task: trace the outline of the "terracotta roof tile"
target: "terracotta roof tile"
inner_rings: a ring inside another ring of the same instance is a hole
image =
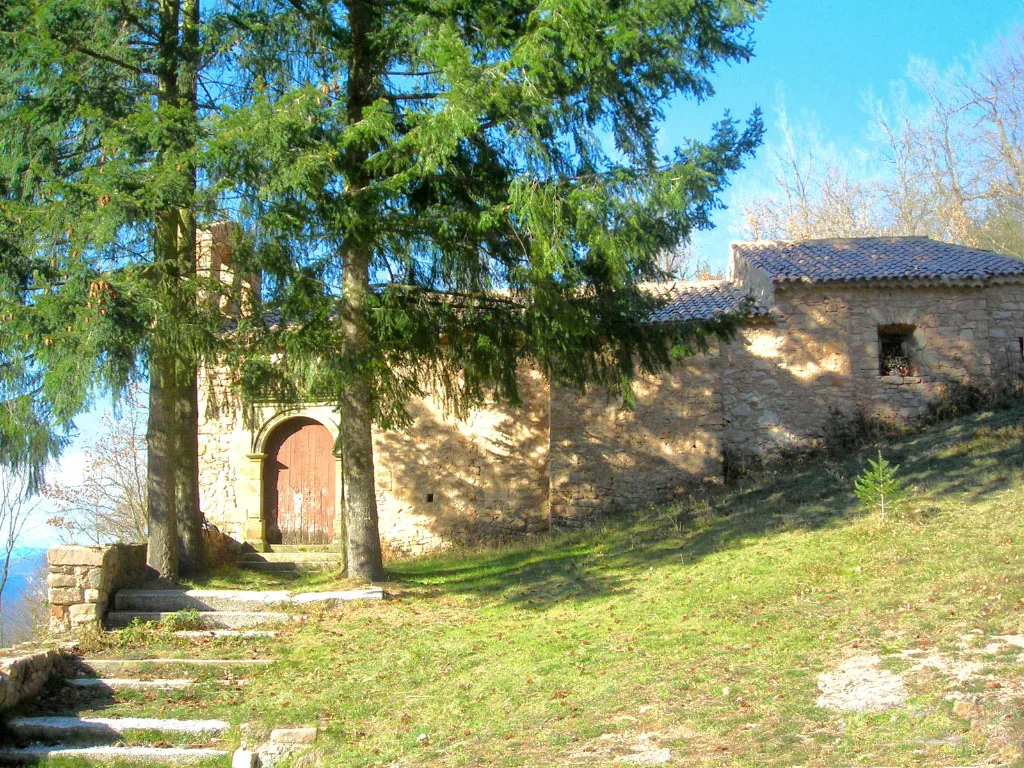
[[[988,251],[933,240],[923,237],[874,237],[799,241],[758,241],[733,244],[733,251],[764,271],[776,282],[844,282],[866,280],[928,279],[933,280],[980,280],[1003,276],[1024,276],[1024,260]]]
[[[649,283],[644,286],[655,298],[667,301],[666,305],[652,315],[653,322],[678,322],[692,320],[708,320],[729,312],[739,312],[743,307],[744,295],[736,284],[723,281],[675,281],[660,283]],[[756,306],[751,303],[748,308],[748,314],[757,315],[765,314],[762,308]]]

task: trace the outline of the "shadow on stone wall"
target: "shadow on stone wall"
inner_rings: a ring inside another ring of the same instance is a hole
[[[394,549],[416,552],[443,544],[502,540],[548,529],[548,447],[546,401],[533,385],[525,389],[523,408],[492,407],[473,414],[466,420],[458,422],[444,417],[440,410],[425,403],[413,405],[414,426],[406,432],[391,431],[375,435],[378,501],[381,535]]]
[[[656,377],[642,376],[633,384],[637,402],[633,410],[624,408],[620,397],[596,388],[581,396],[555,387],[551,400],[551,438],[552,522],[570,526],[601,515],[670,500],[703,483],[719,483],[722,478],[721,444],[722,418],[721,394],[717,384],[719,365],[718,353],[714,352],[686,360],[669,373]]]
[[[688,501],[624,517],[612,517],[593,529],[496,551],[470,554],[455,565],[447,559],[424,558],[395,565],[391,577],[425,593],[451,592],[490,596],[531,609],[544,609],[567,600],[582,601],[632,593],[634,579],[645,578],[650,569],[670,563],[692,565],[709,556],[794,530],[812,531],[846,526],[863,515],[852,492],[853,481],[878,448],[866,445],[835,460],[824,454],[779,462],[735,486],[711,491]],[[887,459],[901,465],[900,475],[909,487],[929,493],[924,500],[918,492],[909,503],[916,522],[897,520],[892,525],[924,524],[937,513],[937,501],[954,496],[968,503],[987,501],[1008,489],[1024,463],[1024,440],[994,440],[991,448],[964,448],[962,442],[992,429],[1024,429],[1024,411],[1019,407],[1014,410],[980,414],[948,428],[907,437],[882,450]]]

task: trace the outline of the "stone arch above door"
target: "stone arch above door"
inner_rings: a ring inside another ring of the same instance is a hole
[[[273,411],[264,408],[264,415],[261,426],[252,432],[252,454],[266,454],[267,440],[279,426],[294,419],[307,419],[318,422],[324,426],[336,439],[340,432],[340,425],[337,420],[336,415],[330,408],[323,406],[311,406],[279,411]],[[335,440],[335,451],[338,448]]]

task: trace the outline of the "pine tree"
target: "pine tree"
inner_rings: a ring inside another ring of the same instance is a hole
[[[196,298],[205,288],[195,274],[195,234],[198,214],[215,210],[216,200],[198,185],[202,110],[199,103],[201,64],[215,68],[222,59],[217,50],[202,47],[198,0],[158,0],[144,4],[95,0],[12,0],[0,7],[0,185],[4,194],[0,222],[0,240],[7,244],[0,298],[5,333],[0,342],[0,360],[20,360],[20,395],[35,396],[37,426],[57,435],[103,391],[119,393],[131,382],[148,376],[150,412],[148,436],[150,540],[150,565],[164,577],[177,577],[180,538],[186,567],[202,566],[195,427],[195,370],[201,355],[212,353],[218,341],[218,322]],[[227,102],[230,88],[219,91]],[[24,416],[19,431],[27,435]]]
[[[877,461],[869,458],[869,465],[855,481],[854,490],[856,496],[864,508],[871,511],[878,511],[882,520],[895,513],[906,498],[906,492],[897,474],[899,466],[890,464],[879,451]]]
[[[33,346],[14,322],[14,317],[9,308],[12,302],[17,303],[38,264],[27,254],[23,243],[14,230],[15,223],[3,203],[11,197],[6,184],[0,179],[0,467],[25,475],[29,492],[35,492],[41,484],[46,466],[68,443],[72,416],[47,396],[42,385],[42,376],[34,357]]]
[[[658,151],[658,130],[667,100],[680,95],[706,99],[715,65],[749,58],[751,25],[761,12],[761,0],[449,0],[394,2],[363,0],[247,0],[236,4],[231,29],[253,103],[223,116],[209,141],[215,175],[238,185],[238,215],[250,237],[237,264],[261,271],[274,324],[258,313],[238,325],[244,380],[254,396],[313,398],[337,404],[341,419],[349,574],[374,580],[383,576],[373,474],[372,425],[403,425],[409,397],[437,390],[457,415],[492,393],[517,403],[516,373],[524,363],[538,366],[558,385],[605,385],[630,399],[629,379],[638,371],[661,372],[678,356],[700,350],[714,334],[729,334],[731,322],[666,326],[646,322],[653,305],[638,284],[658,277],[657,259],[697,228],[707,227],[727,178],[758,145],[763,131],[758,112],[743,127],[726,115],[706,142],[693,140],[663,156]]]

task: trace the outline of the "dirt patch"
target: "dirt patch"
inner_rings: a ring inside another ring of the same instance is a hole
[[[1024,636],[1015,634],[1013,635],[1002,635],[989,638],[990,642],[981,650],[985,653],[994,654],[1004,652],[1011,648],[1024,649]]]
[[[881,659],[878,655],[860,654],[847,659],[835,671],[823,673],[818,677],[819,696],[816,702],[820,707],[845,711],[881,711],[902,706],[905,702],[908,694],[901,675],[880,668]]]
[[[666,731],[653,731],[639,732],[633,731],[606,733],[570,748],[566,755],[568,762],[577,763],[595,762],[642,766],[663,765],[673,762],[673,753],[665,744],[682,738],[687,739],[695,734],[687,728],[682,727]]]
[[[901,707],[908,697],[908,684],[913,688],[923,674],[934,673],[944,680],[945,699],[952,701],[967,701],[1019,699],[1024,693],[1024,683],[1014,680],[1001,680],[990,668],[990,661],[981,657],[1007,653],[1019,656],[1024,650],[1024,635],[1011,634],[986,637],[977,630],[962,637],[958,645],[958,652],[945,653],[935,648],[905,650],[886,657],[911,664],[900,674],[881,668],[882,657],[872,654],[858,654],[847,659],[834,670],[822,673],[818,679],[818,706],[841,711],[880,711]],[[966,692],[970,683],[984,682],[984,691],[980,695]]]
[[[937,672],[961,685],[965,685],[980,674],[984,667],[983,663],[966,658],[954,658],[935,649],[931,649],[927,651],[905,651],[900,654],[901,657],[915,660],[916,664],[907,672],[916,672],[926,670],[931,670]]]

